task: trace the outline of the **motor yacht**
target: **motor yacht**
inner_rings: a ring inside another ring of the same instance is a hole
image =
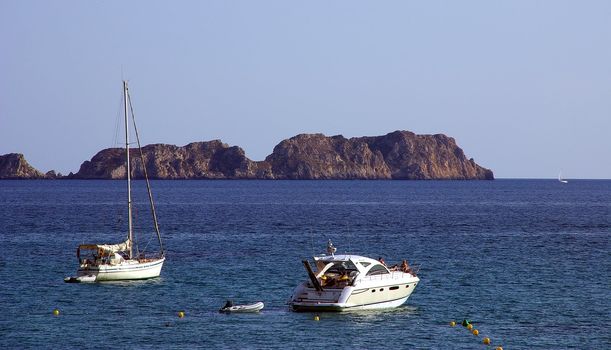
[[[404,262],[401,267],[397,266],[390,268],[380,261],[359,255],[335,254],[336,250],[331,241],[329,241],[326,254],[314,256],[315,271],[308,260],[302,261],[309,278],[296,287],[289,302],[292,311],[312,311],[317,312],[380,309],[398,307],[405,303],[419,282],[416,272]]]

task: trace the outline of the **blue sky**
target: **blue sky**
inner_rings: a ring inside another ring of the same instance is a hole
[[[261,161],[279,141],[300,133],[342,134],[347,137],[384,134],[399,129],[429,134],[442,133],[454,137],[468,155],[500,177],[554,178],[561,169],[567,178],[611,178],[611,1],[367,1],[21,1],[3,0],[0,4],[0,154],[19,151],[39,170],[77,171],[81,163],[103,148],[116,146],[116,121],[120,112],[121,78],[128,78],[143,143],[185,144],[190,142],[215,139],[243,147],[250,158]]]

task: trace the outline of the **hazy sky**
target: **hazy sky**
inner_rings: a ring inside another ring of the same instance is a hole
[[[497,177],[556,177],[560,169],[567,178],[611,178],[611,1],[278,1],[1,1],[0,11],[0,154],[19,152],[38,170],[77,171],[81,163],[103,148],[116,146],[116,121],[120,114],[121,78],[129,79],[134,107],[143,142],[184,145],[191,142],[215,139],[243,147],[250,158],[261,161],[280,140],[302,133],[342,134],[347,137],[384,134],[399,129],[429,134],[442,133],[454,137],[468,156],[494,171]]]

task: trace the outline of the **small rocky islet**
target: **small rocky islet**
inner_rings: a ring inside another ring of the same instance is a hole
[[[151,144],[142,148],[149,178],[156,179],[297,179],[308,180],[339,179],[460,180],[494,180],[493,172],[476,164],[473,158],[467,159],[463,151],[456,143],[455,139],[442,134],[428,135],[418,135],[409,131],[395,131],[382,136],[346,138],[340,135],[328,136],[321,134],[301,134],[282,141],[274,147],[273,152],[262,161],[254,161],[247,158],[243,149],[237,146],[230,146],[218,140],[191,143],[182,147],[168,144]],[[78,172],[63,176],[52,171],[44,174],[29,165],[22,154],[13,153],[0,156],[0,179],[124,179],[126,170],[124,148],[108,148],[99,152],[90,160],[83,163]],[[143,178],[143,167],[139,159],[132,159],[133,178]]]
[[[39,179],[56,178],[57,176],[54,171],[49,171],[46,175],[31,166],[25,159],[24,155],[19,153],[8,153],[10,154],[0,155],[0,179]]]

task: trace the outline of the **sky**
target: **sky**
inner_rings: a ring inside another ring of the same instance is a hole
[[[55,1],[1,0],[0,11],[0,154],[23,153],[30,164],[44,172],[52,168],[65,174],[78,171],[80,164],[102,149],[121,145],[116,122],[121,115],[121,80],[127,79],[142,143],[184,144],[215,139],[242,147],[252,160],[263,160],[281,140],[303,133],[321,133],[348,137],[381,135],[397,130],[409,130],[419,134],[442,133],[455,138],[468,157],[494,171],[496,178],[555,178],[561,170],[565,178],[611,178],[611,1],[514,0],[508,1],[226,1]]]

